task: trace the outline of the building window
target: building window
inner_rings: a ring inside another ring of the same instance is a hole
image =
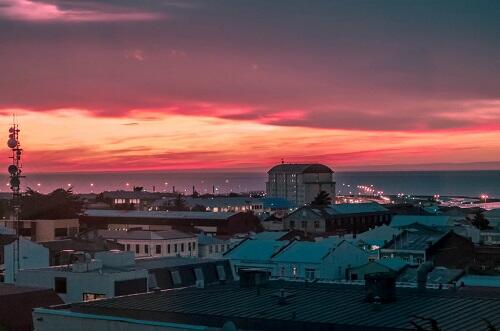
[[[289,228],[292,229],[295,227],[295,221],[291,220],[290,222],[289,220]]]
[[[175,244],[174,245],[174,253],[177,253],[178,251],[178,247],[177,246],[179,245]]]
[[[68,229],[66,228],[55,228],[54,231],[54,236],[57,237],[64,237],[68,236]]]
[[[171,272],[172,280],[174,285],[180,285],[182,283],[179,271],[176,270]]]
[[[218,253],[219,251],[219,245],[215,245],[215,253]]]
[[[305,229],[306,227],[307,229],[307,221],[302,221],[301,223],[301,227]]]
[[[83,301],[92,301],[104,298],[106,297],[105,294],[91,293],[83,293]]]
[[[298,273],[298,269],[297,266],[292,266],[292,275],[293,277],[297,277]]]
[[[190,253],[192,249],[191,246],[191,242],[189,242],[188,245],[188,250]]]
[[[54,291],[57,293],[63,294],[67,293],[67,281],[65,277],[55,277],[54,280]]]
[[[221,282],[222,281],[226,280],[226,275],[225,270],[223,265],[217,265],[216,267],[218,278]]]
[[[318,221],[314,221],[314,226],[317,230],[320,226],[320,222]]]
[[[156,245],[156,254],[161,254],[162,252],[160,251],[162,251],[161,247],[162,249],[161,245]]]
[[[135,245],[135,250],[136,254],[139,254],[140,252],[140,245],[138,244]]]
[[[209,253],[212,254],[213,253],[213,249],[212,245],[209,245]]]
[[[192,242],[192,249],[193,251],[196,250],[196,242]]]
[[[149,245],[144,245],[144,250],[145,254],[149,254]]]
[[[167,253],[170,254],[171,252],[171,245],[169,244],[167,244]]]
[[[184,245],[185,247],[184,243],[181,243],[181,252],[184,252],[184,247],[185,249]]]
[[[126,250],[129,251],[131,250],[131,245],[130,244],[126,244]]]
[[[315,269],[306,268],[305,271],[305,275],[306,279],[310,280],[314,280],[315,278]]]
[[[419,257],[417,258],[416,259],[416,263],[418,264],[422,264],[423,263],[423,259]]]

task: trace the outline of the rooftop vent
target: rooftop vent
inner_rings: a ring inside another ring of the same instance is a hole
[[[396,275],[393,273],[376,273],[372,274],[365,275],[365,289],[366,293],[365,300],[366,302],[375,303],[387,303],[392,302],[396,300]]]

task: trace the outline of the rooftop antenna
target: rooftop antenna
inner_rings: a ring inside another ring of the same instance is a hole
[[[21,196],[20,187],[20,178],[23,178],[22,173],[21,155],[22,151],[19,139],[19,134],[20,130],[15,118],[15,114],[13,114],[13,121],[12,125],[9,129],[9,138],[6,145],[11,149],[12,155],[8,158],[12,158],[12,164],[8,165],[8,170],[10,177],[10,187],[12,191],[12,200],[11,204],[12,212],[12,219],[16,225],[17,252],[17,256],[15,256],[16,266],[14,273],[14,281],[17,273],[20,268],[20,245],[19,241],[20,237],[20,225],[19,221],[20,209],[20,200]]]

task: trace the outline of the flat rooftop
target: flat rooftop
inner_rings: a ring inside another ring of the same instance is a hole
[[[493,289],[487,292],[465,288],[453,290],[427,290],[422,293],[414,289],[396,288],[397,301],[388,304],[376,305],[364,301],[365,293],[364,287],[351,285],[298,283],[293,282],[271,281],[259,290],[255,288],[242,288],[235,282],[224,285],[215,285],[203,289],[193,287],[176,290],[170,290],[75,304],[59,307],[67,312],[84,313],[110,317],[124,317],[150,321],[182,323],[220,327],[228,320],[234,321],[238,329],[271,330],[281,329],[294,330],[366,330],[415,330],[412,321],[430,330],[430,325],[414,316],[436,319],[441,330],[459,331],[464,330],[488,330],[483,319],[489,320],[495,327],[500,327],[500,291]],[[286,304],[280,304],[278,295],[283,288],[287,295]]]

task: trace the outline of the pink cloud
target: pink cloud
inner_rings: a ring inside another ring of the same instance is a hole
[[[131,12],[119,10],[115,8],[74,9],[64,9],[56,4],[27,0],[0,0],[0,16],[8,19],[15,20],[33,22],[92,22],[101,21],[105,22],[122,21],[133,21],[152,20],[161,17],[157,14],[145,12]]]

